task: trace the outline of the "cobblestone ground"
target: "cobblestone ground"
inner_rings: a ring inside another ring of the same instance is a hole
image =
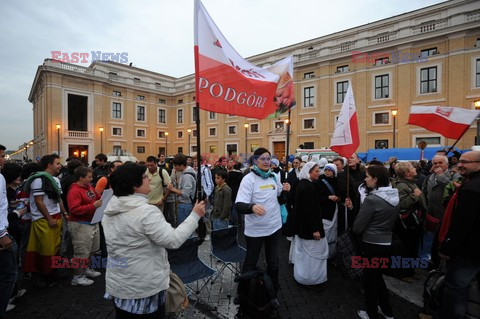
[[[358,282],[345,279],[329,263],[328,281],[325,286],[325,290],[320,292],[300,287],[293,278],[293,266],[288,264],[288,252],[289,242],[284,238],[280,245],[280,282],[281,288],[279,296],[280,307],[279,311],[281,318],[356,318],[356,310],[364,308],[364,299]],[[104,275],[96,279],[93,285],[86,287],[71,286],[69,279],[60,281],[45,289],[34,289],[28,279],[21,284],[28,290],[25,296],[16,301],[16,309],[6,315],[6,319],[63,318],[115,318],[112,303],[103,299],[105,283]],[[201,301],[193,306],[195,301],[191,300],[188,307],[180,317],[184,318],[234,318],[238,308],[233,302],[237,285],[233,282],[233,274],[227,269],[212,286],[210,283],[200,296]],[[390,298],[394,311],[395,318],[417,318],[421,308],[396,294],[390,293]],[[200,247],[200,258],[210,265],[210,242],[206,241]],[[212,267],[216,268],[221,266],[214,261]]]

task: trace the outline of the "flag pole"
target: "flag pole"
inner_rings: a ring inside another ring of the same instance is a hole
[[[200,101],[199,78],[199,50],[198,45],[195,45],[194,48],[195,75],[195,93],[196,105],[194,109],[196,116],[197,143],[197,167],[198,171],[197,176],[196,190],[197,194],[197,199],[202,199],[202,195],[201,176],[202,172],[201,171],[201,164],[202,160],[201,153],[200,123],[200,104],[199,99]],[[196,21],[197,17],[196,11],[195,13],[195,26],[197,25]],[[195,30],[195,37],[196,35],[197,30]],[[194,4],[197,5],[197,3]]]
[[[471,124],[463,131],[463,133],[461,135],[455,142],[447,151],[446,156],[448,156],[448,154],[452,151],[455,146],[467,131],[470,128]]]
[[[288,119],[287,128],[286,145],[286,159],[287,171],[288,173],[288,169],[289,153],[290,135],[291,115],[291,109],[289,106],[288,113]]]

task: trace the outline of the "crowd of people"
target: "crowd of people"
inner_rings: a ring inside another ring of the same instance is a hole
[[[211,230],[240,225],[244,231],[247,252],[242,271],[256,270],[263,246],[265,251],[266,271],[272,280],[275,290],[280,289],[278,248],[282,235],[291,241],[289,262],[293,264],[293,276],[301,287],[322,291],[328,278],[328,268],[335,265],[337,237],[346,232],[353,232],[357,236],[362,257],[369,259],[396,256],[422,259],[433,270],[446,261],[447,269],[444,302],[438,314],[438,318],[464,318],[468,285],[480,270],[480,254],[476,244],[480,242],[480,202],[476,199],[480,192],[480,152],[455,153],[450,158],[444,150],[438,152],[431,161],[406,162],[392,158],[386,163],[374,160],[364,165],[355,153],[349,158],[319,159],[315,161],[305,157],[278,160],[266,148],[258,148],[245,164],[223,157],[213,164],[203,157],[200,166],[190,157],[179,153],[167,164],[164,155],[150,156],[138,163],[108,162],[105,154],[98,154],[89,168],[77,158],[69,158],[64,167],[56,154],[43,156],[39,162],[21,165],[5,162],[5,148],[0,145],[1,188],[0,210],[0,319],[4,312],[14,310],[13,300],[25,294],[16,278],[19,270],[39,288],[46,287],[49,282],[65,275],[60,267],[55,267],[55,257],[75,265],[71,285],[88,286],[101,274],[92,267],[92,258],[99,256],[121,265],[123,260],[129,267],[106,267],[106,298],[113,301],[117,318],[132,318],[136,316],[163,317],[165,312],[165,292],[168,287],[169,268],[166,250],[180,247],[190,236],[194,235],[200,219],[206,220],[208,239]],[[362,282],[367,308],[358,311],[359,318],[393,318],[394,310],[390,305],[382,268],[366,268]],[[410,283],[415,273],[415,268],[388,270],[388,274]],[[197,200],[197,175],[200,171],[205,200]],[[91,222],[99,207],[104,211],[102,222]],[[104,204],[102,196],[109,192],[111,196]]]

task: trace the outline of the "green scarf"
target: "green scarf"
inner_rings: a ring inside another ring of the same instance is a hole
[[[270,168],[266,171],[261,170],[257,165],[256,165],[253,166],[253,171],[259,176],[263,179],[267,179],[271,177],[276,181],[276,177],[274,173],[273,174],[271,168]]]
[[[49,198],[51,198],[59,202],[61,197],[61,191],[59,188],[57,183],[49,173],[45,172],[38,172],[29,177],[24,186],[24,188],[25,192],[30,193],[30,188],[33,181],[38,178],[42,178],[42,181],[48,181],[51,185],[51,190],[52,188],[54,195],[49,192],[45,192]],[[44,190],[45,189],[45,185],[43,185]]]

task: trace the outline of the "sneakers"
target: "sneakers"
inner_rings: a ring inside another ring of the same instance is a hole
[[[386,319],[394,319],[393,316],[386,316],[381,309],[380,305],[379,307],[378,305],[378,310],[377,312]]]
[[[368,319],[370,318],[368,314],[365,310],[358,310],[357,313],[358,317],[362,319]],[[382,311],[380,307],[378,307],[378,313],[386,319],[395,319],[392,317],[386,316]]]
[[[358,309],[357,314],[360,319],[368,319],[370,318],[368,314],[365,310],[359,310]]]
[[[15,301],[17,299],[21,297],[25,294],[27,290],[25,289],[20,289],[19,291],[18,289],[17,295],[12,297],[12,298],[9,299],[9,303],[11,303]]]
[[[6,310],[6,312],[12,311],[16,306],[12,304],[8,304]]]
[[[90,268],[87,268],[84,273],[84,275],[90,278],[95,278],[100,276],[101,274],[101,273]]]
[[[88,286],[94,283],[94,281],[90,279],[86,278],[86,276],[85,275],[79,276],[76,275],[72,278],[71,283],[71,284],[75,286],[78,285],[84,286]]]

